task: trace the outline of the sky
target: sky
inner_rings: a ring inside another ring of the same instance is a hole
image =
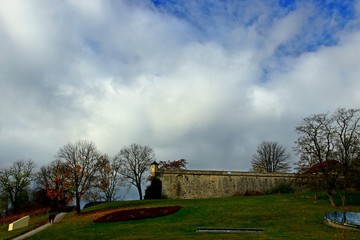
[[[291,154],[291,162],[297,162],[297,156],[293,153],[294,141],[298,138],[295,128],[304,118],[312,114],[333,112],[338,108],[358,108],[360,101],[360,2],[340,0],[326,1],[320,0],[280,1],[248,0],[201,0],[195,1],[167,0],[76,0],[36,0],[22,1],[0,0],[0,168],[8,167],[18,159],[31,159],[40,167],[51,162],[62,146],[82,140],[92,141],[99,150],[112,156],[126,146],[135,143],[152,147],[158,161],[186,158],[190,169],[249,171],[251,159],[261,141],[274,141],[285,147]]]

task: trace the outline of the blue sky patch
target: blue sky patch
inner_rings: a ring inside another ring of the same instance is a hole
[[[281,44],[274,54],[280,55],[298,55],[303,52],[316,51],[319,47],[335,45],[338,40],[338,32],[343,31],[355,17],[354,1],[298,1],[292,0],[266,1],[196,1],[152,0],[153,4],[159,11],[163,11],[173,15],[183,20],[196,29],[198,29],[200,35],[206,40],[219,42],[221,44],[226,44],[229,40],[227,35],[222,33],[224,28],[227,32],[240,27],[246,28],[255,26],[258,32],[270,31],[274,23],[294,11],[302,7],[309,8],[312,14],[303,20],[301,30],[290,40]]]

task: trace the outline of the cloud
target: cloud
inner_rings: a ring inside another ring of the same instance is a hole
[[[225,3],[217,1],[148,1],[68,1],[62,2],[29,1],[25,2],[6,2],[6,8],[0,9],[0,70],[0,113],[0,168],[20,158],[32,158],[40,165],[50,163],[60,146],[83,139],[93,141],[99,149],[112,155],[133,142],[153,147],[159,160],[186,158],[190,162],[190,168],[207,169],[248,170],[252,156],[260,142],[265,140],[276,141],[291,151],[296,135],[294,126],[309,114],[332,111],[338,107],[356,107],[359,100],[357,92],[359,71],[356,65],[359,61],[357,52],[359,41],[358,14],[352,5],[330,7],[309,2],[279,5],[277,1],[229,1]]]
[[[307,53],[293,60],[288,68],[292,70],[289,71],[274,73],[273,79],[269,81],[274,83],[273,89],[277,89],[277,94],[281,95],[285,97],[284,102],[290,103],[299,106],[303,104],[306,106],[311,106],[311,108],[303,108],[302,114],[307,114],[319,112],[333,111],[337,108],[344,106],[356,108],[358,96],[357,91],[358,83],[357,78],[359,71],[355,64],[359,60],[357,55],[355,46],[359,45],[359,33],[357,32],[352,34],[344,36],[337,46],[322,48],[315,53]],[[290,109],[290,106],[286,106],[285,109]]]

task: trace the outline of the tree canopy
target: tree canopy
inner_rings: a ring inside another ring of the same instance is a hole
[[[178,159],[180,160],[176,160],[160,161],[159,164],[159,169],[164,170],[183,170],[187,169],[187,166],[185,166],[189,163],[184,159]]]
[[[57,158],[63,162],[67,163],[68,169],[70,173],[69,178],[71,189],[75,196],[77,213],[80,214],[80,199],[83,198],[85,199],[89,196],[87,195],[93,186],[96,180],[96,175],[102,156],[100,152],[97,149],[94,143],[86,141],[79,141],[74,144],[68,144],[62,147],[57,154]]]
[[[17,213],[19,209],[21,202],[21,195],[27,191],[33,177],[33,173],[35,166],[34,162],[31,160],[18,160],[11,166],[7,168],[0,170],[0,187],[2,196],[9,200],[12,206],[13,213]]]
[[[286,150],[286,148],[276,142],[264,141],[257,146],[257,152],[253,156],[251,163],[251,170],[255,172],[287,172],[290,168],[289,162],[290,154]]]

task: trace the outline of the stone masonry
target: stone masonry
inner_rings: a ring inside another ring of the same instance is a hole
[[[264,193],[280,183],[294,183],[295,179],[295,174],[285,173],[258,173],[248,172],[226,171],[210,171],[188,170],[158,170],[156,163],[153,163],[151,167],[151,176],[159,178],[162,182],[162,195],[167,198],[172,199],[212,198],[233,196],[239,194],[243,194],[247,191],[255,191]]]

